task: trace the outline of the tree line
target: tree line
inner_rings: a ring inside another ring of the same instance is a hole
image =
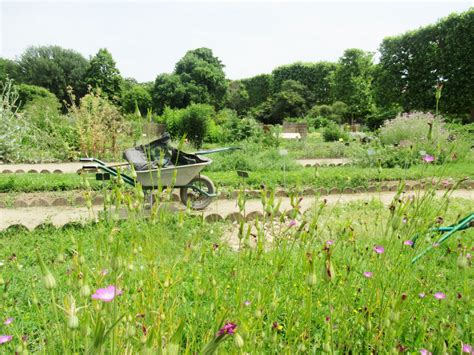
[[[441,94],[440,113],[469,122],[474,119],[474,8],[463,13],[451,15],[432,25],[394,37],[385,38],[380,47],[380,63],[374,63],[374,54],[358,49],[347,49],[337,62],[296,63],[278,67],[269,74],[261,74],[248,79],[232,80],[227,79],[224,72],[224,65],[211,49],[201,48],[188,51],[176,64],[173,72],[158,75],[154,82],[140,83],[133,79],[122,77],[110,52],[106,49],[101,49],[88,60],[76,51],[55,46],[30,47],[16,60],[0,59],[0,80],[11,77],[17,85],[21,101],[27,101],[36,96],[54,95],[65,105],[95,89],[126,113],[136,112],[162,114],[166,108],[185,108],[192,104],[208,104],[216,109],[229,108],[234,110],[242,117],[253,117],[264,123],[280,123],[285,119],[296,119],[311,115],[331,115],[341,122],[361,122],[375,127],[398,112],[414,110],[433,111],[435,106],[435,91]]]

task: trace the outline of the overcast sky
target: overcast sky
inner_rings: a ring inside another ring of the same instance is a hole
[[[395,3],[385,2],[263,2],[178,2],[120,2],[112,1],[92,2],[52,1],[16,2],[0,0],[0,56],[12,59],[18,58],[27,47],[33,45],[57,45],[78,51],[87,58],[104,46],[111,52],[123,76],[132,77],[141,82],[154,80],[157,74],[172,71],[176,62],[189,50],[200,47],[210,47],[223,62],[227,76],[232,80],[270,72],[275,67],[297,61],[337,61],[346,48],[359,48],[375,52],[384,37],[396,35],[431,23],[454,12],[463,12],[473,5],[473,1],[423,2],[416,3],[409,1]]]

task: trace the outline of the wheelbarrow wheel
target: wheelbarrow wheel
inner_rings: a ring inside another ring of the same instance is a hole
[[[192,188],[191,185],[209,194],[215,194],[215,187],[211,179],[204,175],[199,175],[191,180],[187,187],[180,188],[180,198],[182,203],[187,206],[189,201],[190,207],[195,210],[201,210],[206,208],[212,201],[212,197],[201,193],[199,191]]]

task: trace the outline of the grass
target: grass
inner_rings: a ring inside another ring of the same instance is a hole
[[[370,182],[383,181],[390,181],[402,179],[417,180],[426,177],[434,177],[459,179],[466,178],[474,178],[474,165],[469,162],[459,162],[440,166],[432,165],[418,165],[409,169],[395,168],[378,169],[374,168],[365,168],[354,166],[307,168],[300,167],[290,171],[274,170],[249,172],[249,178],[244,181],[239,177],[235,171],[202,171],[205,175],[209,176],[221,190],[228,190],[237,188],[244,184],[251,188],[258,188],[263,184],[270,188],[283,186],[290,187],[338,188],[351,187],[367,187]],[[25,192],[48,191],[62,191],[79,189],[83,188],[83,178],[76,174],[50,174],[46,175],[25,173],[12,175],[0,174],[0,192]],[[94,174],[89,174],[88,179],[91,186],[96,189],[101,189],[102,183],[94,180]]]
[[[10,325],[1,325],[0,334],[13,335],[13,340],[0,346],[2,352],[81,353],[202,353],[206,345],[209,354],[218,347],[219,353],[386,353],[403,350],[415,353],[423,348],[435,353],[460,353],[462,343],[472,344],[473,324],[469,321],[473,296],[472,267],[468,254],[472,247],[473,230],[460,233],[413,265],[409,263],[415,254],[434,241],[423,236],[413,249],[402,242],[434,225],[441,215],[448,225],[474,209],[474,202],[464,200],[435,200],[430,193],[412,200],[395,200],[392,210],[376,202],[328,206],[321,202],[305,215],[299,214],[296,205],[292,217],[296,223],[292,228],[286,219],[256,221],[238,228],[223,224],[206,224],[199,218],[178,214],[158,213],[154,219],[146,220],[136,217],[124,222],[109,220],[82,228],[46,229],[33,232],[9,231],[0,234],[0,297],[0,319],[15,318]],[[91,292],[113,284],[123,292],[109,303],[91,299]],[[230,229],[242,248],[237,252],[226,245],[220,236]],[[217,336],[218,330],[227,322],[237,324],[236,334]],[[382,245],[386,251],[380,255],[373,251],[375,245]],[[433,295],[438,292],[446,294],[446,299],[436,300]],[[275,208],[270,201],[262,201],[269,212]],[[370,279],[363,275],[368,270],[374,274]],[[255,232],[255,237],[247,233],[248,227]],[[47,274],[49,285],[42,282]],[[46,267],[41,270],[40,259]]]

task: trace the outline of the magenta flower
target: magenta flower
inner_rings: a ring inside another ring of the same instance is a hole
[[[248,300],[247,299],[244,303],[245,306],[250,306],[251,304],[252,303]]]
[[[9,325],[13,322],[14,318],[10,317],[11,318],[7,318],[4,323],[4,325]]]
[[[471,260],[472,257],[470,253],[467,253],[466,256],[467,259],[470,260]]]
[[[328,240],[327,242],[326,240],[326,245],[329,246],[334,244],[334,241],[332,240]]]
[[[425,296],[425,293],[421,292],[423,293],[419,293],[419,297],[422,298],[426,297]]]
[[[218,331],[217,336],[222,336],[226,334],[232,335],[234,334],[237,327],[236,323],[228,322]]]
[[[373,275],[373,273],[369,271],[367,271],[362,274],[367,278],[371,278]]]
[[[439,300],[446,298],[446,295],[445,294],[441,292],[438,292],[434,294],[434,297]]]
[[[434,156],[433,156],[426,154],[425,156],[424,154],[423,160],[424,162],[429,163],[433,162],[435,160]]]
[[[413,246],[414,244],[415,243],[411,240],[406,240],[404,243],[404,245]]]
[[[471,354],[473,351],[473,347],[471,345],[467,344],[464,344],[463,342],[462,351],[463,353],[467,353]]]
[[[105,288],[97,289],[95,293],[91,296],[94,300],[95,299],[101,300],[105,302],[110,302],[117,296],[122,294],[122,291],[117,289],[116,288],[116,287],[112,285]]]
[[[377,245],[379,246],[375,246],[373,250],[378,254],[380,254],[384,253],[385,250],[383,246]]]
[[[288,226],[288,227],[292,227],[296,225],[297,224],[296,220],[291,220]]]
[[[8,342],[12,340],[13,336],[9,335],[0,335],[0,344],[3,344]]]
[[[432,353],[425,349],[421,349],[420,352],[421,355],[432,355]]]

